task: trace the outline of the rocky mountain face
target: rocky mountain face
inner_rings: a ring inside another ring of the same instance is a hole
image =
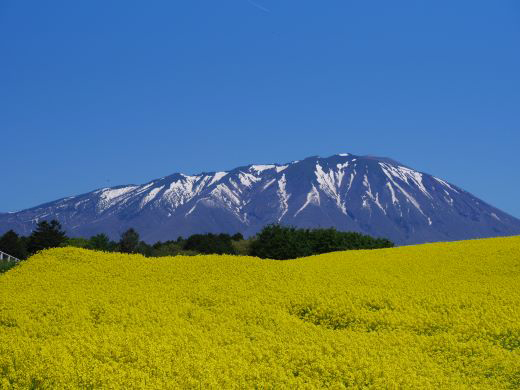
[[[242,233],[246,236],[253,235],[267,224],[276,223],[301,227],[333,227],[345,231],[356,231],[379,237],[386,237],[398,244],[410,244],[520,234],[520,221],[480,200],[462,189],[441,179],[409,168],[390,159],[346,154],[339,154],[327,158],[313,157],[285,164],[253,165],[241,167],[225,172],[214,172],[189,175],[178,173],[140,185],[130,185],[101,189],[85,194],[66,198],[14,213],[0,214],[0,234],[12,228],[22,234],[29,234],[39,220],[58,219],[70,235],[88,237],[103,231],[116,240],[124,230],[132,227],[139,231],[143,239],[148,242],[162,241],[196,233],[215,232]]]

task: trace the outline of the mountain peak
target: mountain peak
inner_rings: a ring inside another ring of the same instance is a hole
[[[135,227],[146,241],[167,240],[196,233],[219,232],[254,234],[267,224],[278,223],[300,227],[334,227],[340,230],[355,231],[391,239],[398,244],[406,244],[505,235],[520,234],[520,221],[493,207],[446,181],[412,169],[390,158],[343,153],[324,158],[315,156],[287,163],[253,164],[226,171],[203,172],[196,175],[177,173],[139,185],[126,185],[100,189],[89,193],[62,199],[12,214],[0,214],[0,230],[13,229],[23,234],[29,234],[39,220],[57,218],[71,236],[87,236],[104,232],[115,238],[130,227]]]
[[[366,155],[359,157],[361,158],[369,160],[374,160],[394,165],[400,166],[407,167],[406,165],[392,158],[387,157],[383,157],[371,155]]]

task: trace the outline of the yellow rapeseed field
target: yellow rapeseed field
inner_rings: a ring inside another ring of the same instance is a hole
[[[71,248],[55,249],[43,252],[0,276],[0,389],[32,388],[59,389],[65,388],[148,389],[183,388],[286,388],[493,389],[520,388],[520,237],[512,237],[366,251],[341,252],[288,261],[271,261],[239,256],[212,256],[147,258],[137,255],[111,254]]]

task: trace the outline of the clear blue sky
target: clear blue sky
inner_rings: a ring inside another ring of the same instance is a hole
[[[143,182],[175,172],[195,173],[212,170],[223,170],[250,163],[284,162],[312,155],[326,156],[342,152],[390,156],[415,168],[448,180],[520,218],[520,2],[516,0],[356,1],[345,0],[307,1],[303,0],[53,1],[0,0],[0,126],[3,168],[1,174],[0,211],[13,211],[105,186]]]

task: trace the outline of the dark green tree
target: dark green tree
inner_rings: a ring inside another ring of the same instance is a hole
[[[139,245],[139,235],[132,227],[125,232],[121,236],[119,243],[119,248],[120,252],[127,253],[137,253]]]
[[[312,246],[306,230],[299,229],[277,225],[268,225],[259,233],[251,245],[251,254],[258,257],[282,260],[312,255]]]
[[[57,220],[52,220],[50,223],[46,221],[42,221],[38,223],[36,228],[29,237],[27,243],[27,249],[30,254],[33,254],[41,250],[50,248],[59,247],[67,241],[67,237],[60,224]]]
[[[290,259],[324,253],[347,250],[358,249],[371,249],[392,247],[393,243],[386,239],[375,238],[355,232],[339,232],[333,228],[325,229],[297,229],[293,227],[287,227],[276,225],[271,225],[264,228],[255,238],[251,244],[251,255],[263,258],[280,259]]]
[[[138,244],[136,251],[136,252],[141,254],[147,257],[151,257],[153,254],[153,247],[145,242],[144,241],[140,241]]]
[[[107,235],[103,233],[92,236],[88,241],[87,248],[90,249],[102,251],[109,251],[113,250],[114,244],[115,243],[112,243]]]
[[[240,241],[244,239],[243,235],[239,232],[230,237],[234,241]]]
[[[21,239],[17,233],[12,230],[10,230],[0,237],[0,251],[6,253],[19,259],[25,259],[27,256],[27,250],[25,246],[24,240]]]
[[[235,250],[233,246],[231,237],[227,234],[215,234],[209,233],[207,234],[196,234],[191,236],[185,241],[183,249],[200,253],[209,254],[236,254]]]

